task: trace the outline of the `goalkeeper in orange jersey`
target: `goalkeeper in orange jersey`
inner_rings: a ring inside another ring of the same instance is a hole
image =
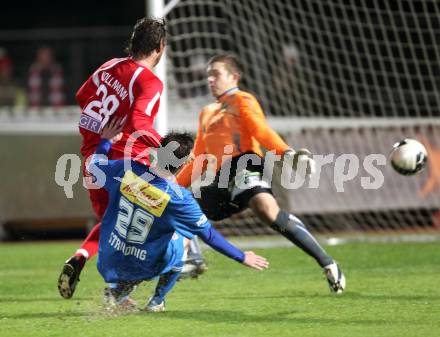
[[[306,167],[306,174],[312,173],[315,165],[310,152],[304,149],[296,151],[289,147],[274,130],[268,126],[263,112],[257,100],[252,94],[240,90],[238,86],[241,76],[240,64],[233,54],[221,54],[213,57],[208,61],[207,76],[209,88],[216,101],[204,107],[199,117],[199,123],[193,151],[195,160],[185,165],[177,176],[178,184],[187,187],[203,174],[209,175],[209,170],[214,171],[215,178],[211,184],[200,188],[200,195],[195,195],[205,214],[212,220],[221,220],[250,207],[259,219],[277,231],[316,260],[325,273],[331,290],[337,293],[343,292],[345,287],[345,278],[337,263],[325,252],[300,219],[286,211],[281,209],[273,195],[270,183],[262,179],[264,167],[262,147],[292,161],[294,167]],[[197,160],[200,158],[211,158],[207,160]]]

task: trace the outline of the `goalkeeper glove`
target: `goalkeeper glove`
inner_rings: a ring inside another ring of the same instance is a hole
[[[304,148],[303,148],[296,151],[292,149],[287,150],[284,154],[284,160],[292,160],[292,168],[304,177],[312,175],[316,172],[316,163],[314,160],[310,151]]]

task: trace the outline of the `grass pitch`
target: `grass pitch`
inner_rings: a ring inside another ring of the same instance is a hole
[[[101,337],[146,336],[196,336],[200,337],[217,336],[280,336],[327,336],[336,337],[399,336],[440,336],[440,244],[370,244],[358,243],[326,248],[340,263],[347,277],[347,292],[337,297],[329,293],[324,276],[314,262],[296,248],[259,249],[255,251],[271,260],[268,271],[259,273],[241,266],[212,251],[205,252],[211,269],[199,279],[179,282],[167,298],[167,312],[154,314],[142,313],[110,317],[101,307],[103,282],[96,270],[94,261],[87,265],[75,294],[71,300],[64,300],[58,294],[56,283],[63,262],[76,247],[78,243],[0,244],[0,336],[53,336],[78,337],[97,336]],[[155,284],[147,284],[139,287],[133,297],[144,305]]]

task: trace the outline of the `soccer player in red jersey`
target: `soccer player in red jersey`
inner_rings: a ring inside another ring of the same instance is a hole
[[[109,159],[120,159],[129,158],[148,165],[149,148],[160,145],[161,137],[153,128],[153,123],[159,108],[160,98],[163,88],[162,81],[151,72],[160,60],[165,48],[167,33],[166,23],[163,19],[143,18],[136,23],[126,50],[128,57],[111,59],[98,68],[79,89],[76,95],[77,101],[82,110],[79,122],[79,129],[83,138],[81,153],[84,158],[83,165],[83,174],[86,180],[93,208],[100,222],[105,211],[108,201],[108,195],[106,191],[93,186],[93,177],[87,172],[85,162],[95,151],[101,139],[100,132],[111,118],[123,119],[125,123],[121,140],[114,144],[109,155]],[[86,261],[98,252],[100,224],[99,222],[92,230],[76,253],[65,262],[58,281],[58,288],[61,296],[67,299],[72,297],[79,279],[80,273]]]

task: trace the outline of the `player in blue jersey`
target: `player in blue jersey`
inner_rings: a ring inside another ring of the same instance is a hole
[[[108,160],[106,156],[110,150],[112,143],[120,139],[122,127],[119,120],[115,119],[104,128],[101,135],[101,141],[89,165],[89,170],[96,179],[96,184],[106,189],[109,194],[109,202],[103,218],[99,243],[98,270],[106,282],[110,284],[109,290],[113,303],[119,307],[133,308],[129,295],[138,284],[145,280],[151,280],[159,275],[159,280],[153,296],[145,307],[146,311],[164,311],[165,296],[175,284],[181,270],[185,256],[185,249],[193,235],[197,235],[206,243],[224,255],[256,270],[262,270],[268,267],[266,259],[249,251],[243,252],[231,244],[218,232],[210,224],[190,192],[173,182],[173,173],[177,172],[181,162],[187,158],[192,148],[193,142],[190,135],[173,133],[165,137],[157,153],[157,164],[154,169],[129,159],[125,160]]]

